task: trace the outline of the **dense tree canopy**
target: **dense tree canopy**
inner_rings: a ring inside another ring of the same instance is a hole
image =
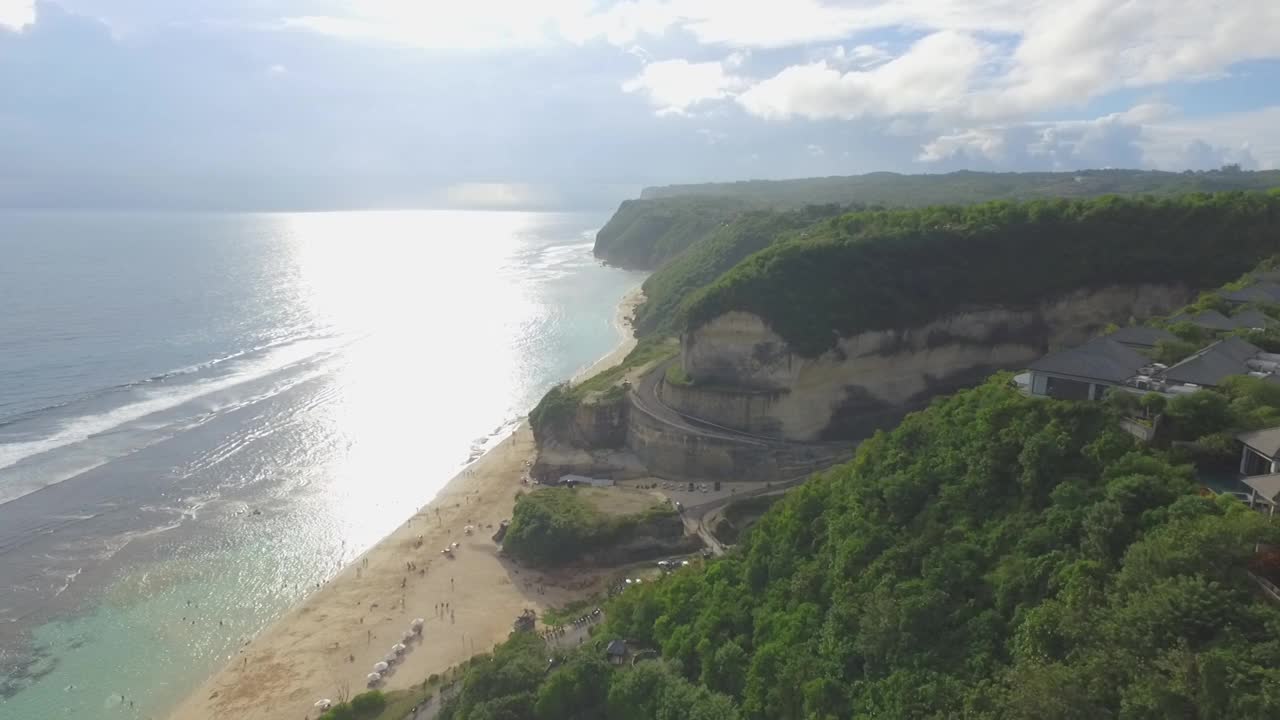
[[[645,300],[637,309],[634,328],[640,336],[670,333],[678,329],[677,323],[682,314],[683,302],[693,293],[708,285],[750,255],[773,244],[802,234],[804,230],[822,220],[840,214],[842,205],[807,206],[795,211],[756,210],[744,213],[718,227],[704,239],[691,245],[687,250],[656,270],[644,283]]]
[[[940,402],[864,444],[853,462],[810,481],[787,496],[751,530],[740,554],[713,565],[704,575],[690,574],[622,596],[610,606],[610,630],[647,641],[683,667],[687,676],[735,698],[747,718],[903,717],[1062,718],[1271,717],[1280,713],[1280,609],[1260,598],[1245,572],[1256,542],[1280,539],[1276,528],[1235,500],[1206,500],[1195,495],[1192,469],[1135,447],[1102,405],[1025,399],[998,380]]]
[[[510,525],[503,541],[503,549],[507,554],[526,565],[544,567],[565,564],[608,545],[624,542],[647,525],[663,520],[675,520],[675,510],[669,505],[655,501],[652,506],[641,512],[623,515],[609,514],[598,509],[586,496],[592,491],[587,488],[580,489],[551,487],[524,494],[517,498]]]
[[[1280,543],[1278,527],[1232,498],[1200,498],[1192,467],[1135,444],[1108,405],[1028,398],[1010,388],[1005,375],[977,388],[945,399],[864,443],[853,461],[815,477],[774,505],[729,557],[629,590],[610,602],[599,638],[622,637],[660,652],[663,665],[652,670],[587,668],[536,673],[530,666],[523,682],[501,689],[573,717],[844,718],[1280,718],[1280,607],[1261,596],[1247,573],[1258,543]],[[1218,422],[1271,422],[1280,398],[1242,379],[1220,395]],[[664,715],[661,698],[703,692],[705,715]],[[650,674],[680,677],[689,688],[649,690]],[[609,707],[626,692],[630,714],[592,715],[583,708]],[[497,701],[498,694],[471,694],[470,706]],[[453,717],[541,717],[514,713]]]
[[[642,194],[643,199],[706,197],[731,198],[777,208],[829,203],[842,204],[855,203],[896,207],[920,207],[929,205],[978,203],[996,200],[1029,200],[1041,198],[1081,198],[1112,194],[1145,194],[1164,195],[1235,190],[1262,190],[1280,186],[1280,171],[1242,172],[1237,168],[1224,168],[1216,171],[1180,173],[1125,169],[1048,172],[999,173],[964,171],[945,174],[925,174],[907,175],[883,172],[853,176],[695,184],[647,188]]]
[[[1169,198],[1109,196],[1091,200],[1061,200],[934,207],[916,210],[854,212],[821,224],[804,237],[778,243],[752,255],[688,301],[686,329],[694,329],[725,312],[740,310],[760,315],[801,354],[814,356],[832,347],[838,338],[863,331],[914,326],[969,306],[1024,306],[1073,290],[1122,283],[1183,283],[1196,287],[1212,287],[1234,278],[1280,248],[1280,190],[1267,193],[1198,194]]]
[[[731,699],[689,681],[664,662],[648,661],[616,672],[604,659],[603,641],[565,650],[546,647],[539,637],[530,633],[515,633],[491,655],[478,656],[470,662],[457,695],[443,707],[439,720],[740,720]]]
[[[1061,198],[1087,198],[1110,194],[1131,195],[1139,194],[1162,195],[1239,190],[1263,190],[1280,186],[1280,171],[1248,172],[1225,169],[1221,171],[1177,173],[1134,170],[1100,170],[1048,173],[1007,173],[959,172],[947,174],[909,175],[878,173],[855,176],[669,186],[645,189],[640,200],[626,200],[597,235],[595,255],[618,265],[654,269],[710,238],[721,225],[748,211],[779,211],[815,205],[905,207]]]
[[[626,200],[597,234],[593,251],[596,256],[618,265],[652,269],[677,256],[693,244],[707,236],[722,224],[750,207],[741,200],[710,197],[691,197],[659,201],[641,200]]]

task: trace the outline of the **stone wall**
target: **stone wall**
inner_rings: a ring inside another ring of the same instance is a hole
[[[576,407],[573,424],[574,434],[573,443],[581,447],[594,448],[621,448],[625,444],[628,406],[624,395],[620,394],[615,397],[607,397],[598,394],[587,398]]]
[[[710,392],[677,391],[669,396],[682,412],[727,427],[803,441],[864,437],[878,427],[890,427],[908,411],[924,406],[930,398],[976,382],[997,369],[1020,369],[1052,349],[1082,342],[1112,323],[1125,324],[1131,319],[1168,313],[1192,299],[1191,289],[1173,285],[1139,285],[1077,291],[1025,309],[993,308],[964,311],[919,327],[865,332],[841,339],[833,349],[816,358],[800,357],[756,315],[739,312],[725,314],[682,338],[681,360],[685,374],[701,385],[738,388],[738,397],[725,399]]]
[[[786,391],[778,390],[758,390],[713,386],[691,385],[663,382],[660,386],[660,396],[665,404],[678,412],[692,417],[703,418],[720,425],[750,433],[781,438],[782,428],[780,422],[773,413],[774,405]]]
[[[813,472],[851,458],[854,450],[854,444],[843,444],[836,446],[801,446],[791,443],[688,432],[682,428],[674,427],[633,405],[628,415],[627,448],[655,475],[673,480],[778,481]]]

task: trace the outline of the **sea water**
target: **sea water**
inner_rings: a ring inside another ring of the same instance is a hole
[[[643,277],[600,265],[591,256],[591,231],[605,219],[602,215],[423,211],[262,214],[0,212],[0,718],[18,720],[71,717],[158,718],[228,659],[248,638],[425,504],[466,461],[501,439],[546,389],[608,352],[620,340],[613,321],[619,299]]]

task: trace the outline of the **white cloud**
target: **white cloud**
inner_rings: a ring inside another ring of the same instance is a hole
[[[571,27],[590,15],[591,0],[468,0],[443,7],[438,3],[415,0],[348,0],[338,6],[342,11],[328,14],[289,17],[284,20],[284,26],[344,38],[436,49],[505,49],[543,46],[561,37],[556,28],[563,23]]]
[[[682,114],[698,103],[728,97],[734,91],[744,86],[746,81],[725,71],[727,63],[715,61],[694,63],[681,59],[656,62],[647,64],[638,75],[622,85],[624,92],[644,92],[657,108],[659,114]]]
[[[1263,169],[1280,169],[1280,136],[1275,131],[1280,125],[1280,104],[1253,111],[1227,113],[1189,119],[1175,119],[1146,126],[1144,134],[1144,149],[1147,162],[1153,166],[1171,169],[1212,167],[1235,162]]]
[[[1273,131],[1280,122],[1280,106],[1260,110],[1191,119],[1175,118],[1168,106],[1148,104],[1089,120],[1031,122],[964,128],[937,137],[924,144],[916,160],[943,167],[985,167],[1016,170],[1120,167],[1146,167],[1173,171],[1210,169],[1234,162],[1246,168],[1280,168],[1280,140]]]
[[[1228,5],[1190,0],[1156,0],[1121,2],[1110,0],[1081,0],[1044,6],[1029,15],[1019,32],[1020,41],[1008,59],[1008,71],[995,79],[994,89],[983,98],[985,116],[1031,113],[1058,106],[1077,105],[1114,89],[1149,87],[1173,81],[1198,80],[1218,75],[1237,62],[1280,55],[1280,36],[1272,30],[1280,23],[1280,4],[1272,0],[1234,0]]]
[[[288,72],[287,68],[281,64],[274,64],[268,68],[268,74],[275,76],[283,75]]]
[[[579,19],[577,40],[599,37],[627,42],[679,28],[705,44],[738,48],[795,46],[849,39],[864,31],[891,29],[924,32],[925,37],[896,58],[883,46],[865,43],[836,45],[821,61],[787,67],[743,93],[741,101],[750,112],[767,117],[845,118],[916,113],[941,115],[952,121],[1001,122],[1083,104],[1117,89],[1157,87],[1172,81],[1194,81],[1219,76],[1238,62],[1280,56],[1280,3],[1275,0],[1233,0],[1230,6],[1198,0],[1072,0],[875,0],[828,5],[812,0],[783,3],[743,3],[736,0],[632,0]]]
[[[34,0],[0,0],[0,29],[19,30],[35,22],[35,11]]]
[[[843,45],[838,45],[829,51],[828,57],[831,63],[842,68],[853,68],[864,69],[884,63],[892,59],[892,54],[881,45],[861,44],[847,48]]]
[[[714,145],[727,140],[728,135],[721,131],[710,128],[698,128],[697,133],[703,137],[708,144]]]
[[[751,113],[762,117],[783,119],[795,116],[820,119],[946,112],[963,104],[976,75],[987,59],[990,50],[985,44],[964,33],[946,31],[929,35],[919,40],[903,55],[871,69],[842,72],[825,61],[790,67],[750,88],[738,96],[739,103]]]
[[[630,49],[643,39],[686,33],[702,44],[738,50],[840,43],[822,62],[784,67],[747,94],[744,107],[767,117],[847,118],[881,114],[922,113],[945,115],[946,121],[1006,122],[1066,107],[1082,107],[1092,99],[1121,88],[1142,88],[1218,76],[1243,60],[1280,57],[1280,0],[1265,0],[967,0],[789,0],[785,2],[743,2],[739,0],[621,0],[607,4],[592,0],[469,0],[442,10],[438,4],[412,0],[336,0],[342,12],[288,19],[285,25],[333,35],[436,48],[507,48],[537,46],[561,40],[579,43],[606,41]],[[857,42],[861,33],[887,30],[926,38],[894,58],[885,46]],[[899,84],[895,93],[886,86],[897,80],[922,81],[921,86]]]

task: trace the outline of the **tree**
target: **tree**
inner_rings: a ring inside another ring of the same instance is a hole
[[[572,720],[576,718],[596,718],[608,697],[610,681],[610,668],[604,661],[594,656],[580,653],[552,672],[541,684],[538,690],[534,713],[539,720]]]
[[[1213,391],[1200,391],[1176,397],[1167,404],[1165,414],[1173,422],[1177,436],[1187,439],[1194,439],[1222,429],[1231,427],[1231,416],[1228,399],[1223,395]]]

